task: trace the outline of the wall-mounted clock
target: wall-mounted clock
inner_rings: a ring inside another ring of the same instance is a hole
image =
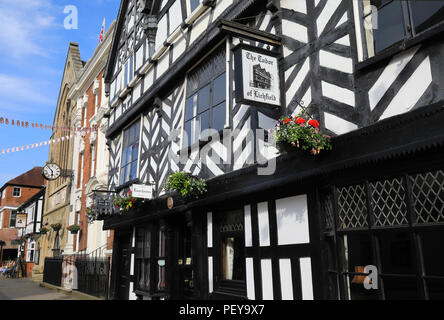
[[[43,177],[47,180],[55,180],[59,177],[61,173],[61,169],[60,168],[57,164],[53,163],[49,163],[45,165],[42,171],[42,173]]]

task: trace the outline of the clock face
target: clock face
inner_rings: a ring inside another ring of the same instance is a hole
[[[42,173],[45,179],[49,180],[53,180],[57,179],[60,175],[61,174],[61,170],[59,166],[57,164],[53,163],[50,163],[46,165],[45,166]]]

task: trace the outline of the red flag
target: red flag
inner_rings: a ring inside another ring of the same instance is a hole
[[[104,35],[105,27],[105,19],[104,17],[102,27],[99,39],[99,44],[102,43]]]

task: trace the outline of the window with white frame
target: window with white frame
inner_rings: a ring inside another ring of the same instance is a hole
[[[176,0],[162,16],[158,23],[158,27],[156,37],[156,49],[160,48],[165,40],[179,27],[182,22],[182,9],[181,5],[180,0]]]
[[[28,240],[28,243],[26,257],[26,262],[34,262],[35,260],[35,241]]]
[[[123,184],[130,181],[136,179],[137,175],[138,157],[139,147],[140,125],[140,121],[136,121],[136,122],[124,131],[123,138],[123,150],[122,163],[120,177],[120,183]]]
[[[217,131],[223,130],[226,122],[226,92],[225,49],[217,51],[202,62],[202,64],[190,73],[187,80],[187,96],[185,108],[185,117],[184,130],[186,134],[184,137],[183,147],[187,147],[196,143],[202,138],[206,138],[202,134],[205,129],[213,129]]]
[[[397,0],[366,0],[358,3],[360,6],[360,13],[362,21],[364,36],[363,42],[365,55],[364,58],[369,58],[390,47],[402,41],[416,36],[443,22],[444,16],[444,1],[425,1],[407,0],[403,1]]]
[[[123,75],[122,79],[123,83],[123,88],[126,88],[131,81],[133,80],[134,74],[134,59],[132,54],[127,61],[125,63],[123,67]]]
[[[193,13],[196,8],[200,5],[201,1],[202,0],[188,0],[189,10],[190,14]]]
[[[12,196],[15,197],[20,197],[21,195],[21,188],[19,187],[14,187],[13,189]]]

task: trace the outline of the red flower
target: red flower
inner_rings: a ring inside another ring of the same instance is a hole
[[[132,201],[130,202],[134,203],[135,199],[133,198],[129,200]]]
[[[318,128],[319,126],[319,122],[316,120],[313,119],[309,121],[308,124],[309,125],[310,125],[315,128]]]
[[[302,124],[306,122],[307,121],[303,118],[298,118],[296,121],[297,124]]]
[[[290,122],[292,120],[290,118],[286,118],[288,119],[284,120],[284,124],[286,124]]]

